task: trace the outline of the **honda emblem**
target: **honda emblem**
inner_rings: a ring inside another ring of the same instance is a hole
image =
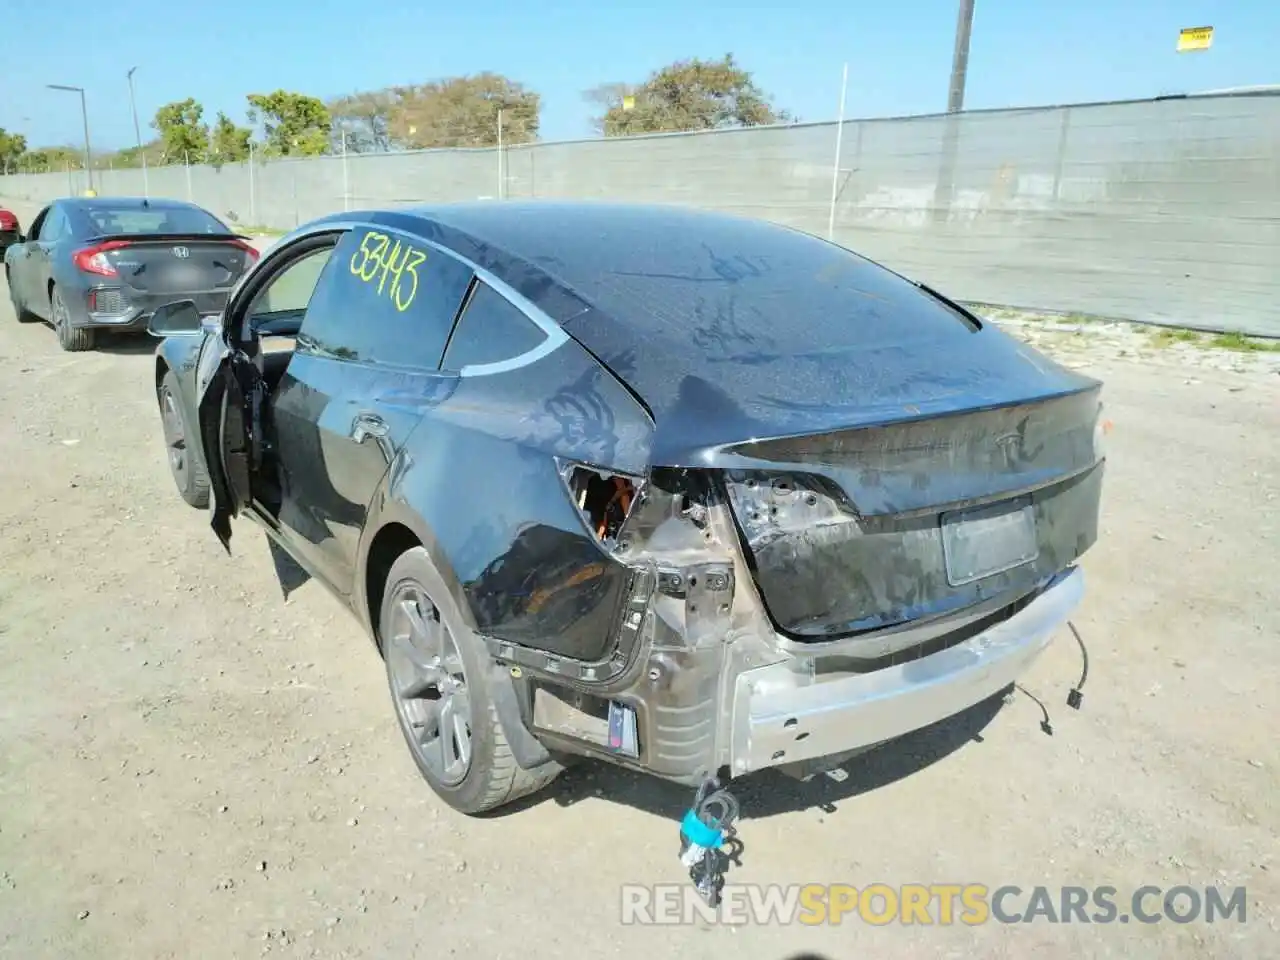
[[[175,257],[182,259],[189,258],[190,254],[189,249],[184,246],[176,246],[171,250]]]

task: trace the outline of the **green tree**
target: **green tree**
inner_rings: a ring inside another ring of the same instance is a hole
[[[27,150],[27,142],[25,136],[15,133],[10,133],[0,126],[0,170],[7,173],[11,169],[16,167],[18,161]]]
[[[163,143],[157,139],[144,144],[141,148],[136,146],[124,148],[109,156],[113,166],[121,168],[140,168],[142,164],[142,158],[144,154],[150,167],[164,164],[165,149]]]
[[[332,119],[324,103],[315,97],[281,90],[268,94],[248,94],[250,123],[262,123],[268,153],[281,156],[292,155],[319,155],[327,152],[332,126]]]
[[[209,147],[209,127],[202,121],[203,107],[192,98],[163,105],[156,113],[152,126],[158,131],[163,150],[162,163],[181,163],[185,160],[194,163],[202,161]]]
[[[344,143],[347,152],[387,152],[395,145],[390,132],[390,126],[401,105],[400,90],[408,88],[385,88],[379,90],[360,92],[333,99],[326,105],[332,119],[331,148],[334,152],[340,152]]]
[[[82,169],[84,164],[84,156],[82,148],[67,146],[55,146],[38,148],[27,152],[21,157],[22,167],[37,172],[59,172],[69,167],[73,169]]]
[[[236,125],[224,112],[219,112],[212,130],[211,139],[210,158],[212,162],[219,166],[224,163],[243,161],[249,156],[251,129]]]
[[[540,95],[498,73],[486,72],[480,74],[456,77],[409,87],[391,88],[397,102],[388,125],[391,138],[401,145],[412,148],[461,147],[483,147],[497,144],[499,111],[501,112],[503,143],[522,143],[537,140],[539,126]]]
[[[629,135],[653,132],[705,130],[795,122],[794,116],[771,105],[770,98],[756,85],[750,73],[739,66],[730,53],[722,59],[707,61],[696,59],[678,61],[656,71],[640,84],[612,83],[596,87],[586,93],[587,99],[603,108],[603,113],[592,120],[597,130],[607,136]]]

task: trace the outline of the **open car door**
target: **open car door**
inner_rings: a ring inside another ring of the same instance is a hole
[[[275,247],[244,275],[232,292],[218,324],[203,345],[197,367],[196,380],[200,442],[210,482],[211,526],[228,553],[232,517],[271,500],[276,478],[267,462],[269,446],[264,430],[269,389],[255,356],[261,349],[259,338],[265,334],[295,335],[330,254],[345,230],[332,228]],[[254,511],[275,526],[275,519],[265,506]]]
[[[255,481],[263,465],[263,411],[268,392],[258,369],[244,352],[229,345],[224,330],[212,334],[201,353],[197,375],[199,435],[210,483],[211,524],[220,542],[230,553],[231,520],[252,503]]]

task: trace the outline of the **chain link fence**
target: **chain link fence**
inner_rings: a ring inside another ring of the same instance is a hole
[[[837,162],[835,123],[522,145],[506,148],[363,154],[223,165],[151,168],[150,194],[189,199],[238,224],[288,229],[321,215],[346,209],[477,199],[569,198],[689,204],[778,221],[834,240],[965,301],[1280,337],[1280,93],[1272,92],[845,121]],[[82,170],[0,178],[0,195],[42,202],[85,187]],[[94,171],[99,195],[142,195],[141,170]]]

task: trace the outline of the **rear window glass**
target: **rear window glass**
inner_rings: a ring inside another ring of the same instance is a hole
[[[589,327],[596,312],[610,316],[629,330],[624,342],[603,346],[599,352],[625,351],[656,337],[693,348],[690,363],[728,361],[759,364],[781,356],[825,357],[911,343],[958,342],[974,331],[970,321],[904,278],[835,244],[754,219],[714,218],[679,208],[603,204],[575,208],[571,219],[548,214],[512,217],[500,205],[467,214],[477,236],[531,263],[540,264],[596,310],[563,322],[574,329]]]
[[[211,215],[199,208],[154,208],[95,206],[87,209],[86,215],[94,232],[104,235],[167,233],[196,234],[224,234],[230,232],[226,226]]]

